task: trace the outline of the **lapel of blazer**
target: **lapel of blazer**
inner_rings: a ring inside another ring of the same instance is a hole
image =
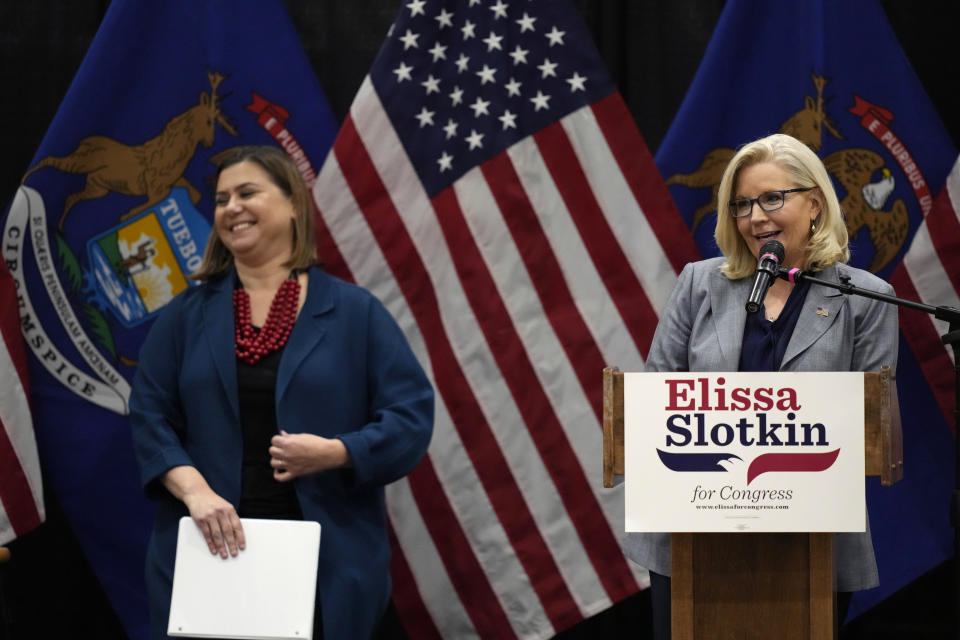
[[[718,371],[738,371],[746,315],[745,305],[752,283],[752,278],[742,278],[738,280],[731,280],[718,269],[710,273],[710,307],[713,313],[713,319],[719,344],[722,363]]]
[[[781,369],[807,349],[831,327],[846,301],[846,296],[837,290],[811,283],[810,287],[782,361]],[[832,282],[838,282],[838,268],[833,265],[816,274],[818,278]]]
[[[230,275],[208,283],[209,291],[203,304],[202,312],[204,324],[202,329],[210,349],[211,356],[229,402],[235,421],[239,424],[239,414],[236,357],[234,338],[233,294],[234,273],[231,269]]]
[[[304,304],[292,330],[280,361],[276,386],[276,401],[279,406],[285,392],[294,375],[307,356],[322,340],[326,332],[322,316],[333,309],[335,305],[335,298],[332,284],[326,275],[318,268],[308,270],[308,293]]]

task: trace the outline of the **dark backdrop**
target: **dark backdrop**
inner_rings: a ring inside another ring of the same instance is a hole
[[[0,123],[5,148],[0,161],[0,200],[5,208],[35,152],[92,39],[108,5],[108,0],[1,0],[0,5]],[[653,153],[665,134],[695,72],[723,6],[723,0],[575,0],[609,69]],[[54,496],[48,496],[48,521],[35,532],[11,544],[12,560],[0,568],[0,638],[123,638],[121,631],[69,530]],[[401,2],[397,0],[286,0],[287,6],[337,119],[343,118]],[[956,144],[960,143],[960,99],[955,44],[960,17],[960,2],[888,0],[881,2],[905,51]],[[845,628],[845,638],[934,638],[947,636],[952,608],[950,566],[944,564]],[[566,640],[602,635],[608,640],[646,637],[649,603],[646,594],[641,594],[559,636]],[[384,638],[403,638],[394,620],[388,620],[383,631]]]

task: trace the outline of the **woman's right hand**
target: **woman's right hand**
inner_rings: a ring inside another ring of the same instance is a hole
[[[245,548],[245,538],[240,519],[233,505],[213,491],[198,470],[192,466],[176,466],[167,471],[163,478],[163,483],[170,493],[183,502],[187,507],[192,518],[201,532],[212,554],[218,554],[225,559],[229,556],[235,556]]]
[[[184,496],[183,500],[192,518],[203,535],[211,554],[218,554],[225,559],[229,555],[234,557],[245,548],[245,538],[240,519],[233,505],[208,488]]]

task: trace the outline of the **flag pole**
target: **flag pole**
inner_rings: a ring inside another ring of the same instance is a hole
[[[948,332],[941,337],[943,343],[950,346],[953,352],[955,381],[954,396],[955,404],[954,408],[955,460],[955,484],[952,496],[950,514],[951,524],[954,528],[954,568],[955,604],[954,609],[956,637],[960,640],[960,320],[954,319],[950,321]]]

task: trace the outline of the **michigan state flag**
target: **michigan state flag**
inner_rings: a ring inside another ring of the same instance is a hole
[[[139,486],[127,418],[130,383],[136,370],[139,347],[154,318],[172,298],[193,284],[188,278],[198,267],[211,226],[213,199],[207,181],[217,154],[239,144],[277,144],[291,156],[310,185],[331,144],[337,128],[282,2],[243,0],[114,0],[16,195],[1,221],[3,257],[16,281],[22,330],[29,350],[33,416],[42,467],[108,597],[132,638],[148,635],[142,562],[153,513]]]
[[[724,168],[740,145],[771,133],[787,133],[805,142],[822,158],[835,184],[851,238],[851,264],[897,282],[894,276],[918,228],[928,215],[958,153],[903,53],[878,3],[872,0],[846,2],[733,0],[727,3],[691,88],[655,159],[704,257],[719,254],[712,237],[718,208],[717,187]],[[851,611],[854,616],[951,555],[952,535],[948,520],[952,466],[953,436],[946,420],[951,407],[939,402],[930,389],[944,384],[923,375],[913,351],[917,343],[906,332],[909,311],[900,313],[906,340],[901,340],[898,379],[903,416],[905,480],[883,489],[875,478],[868,480],[868,503],[882,586],[855,596]],[[949,300],[925,303],[950,304]]]

